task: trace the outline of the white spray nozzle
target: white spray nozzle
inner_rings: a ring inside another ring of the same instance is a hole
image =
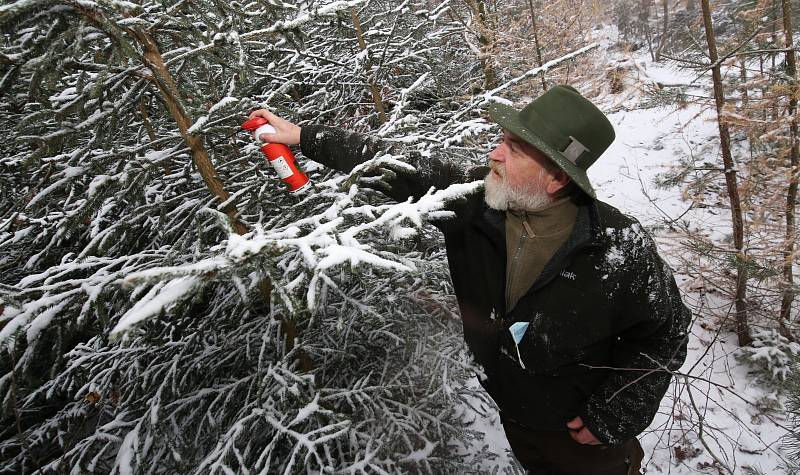
[[[269,143],[264,141],[263,142],[260,138],[261,133],[262,134],[269,133],[275,133],[276,131],[273,126],[269,125],[270,124],[265,124],[256,129],[254,133],[254,139],[258,142]]]

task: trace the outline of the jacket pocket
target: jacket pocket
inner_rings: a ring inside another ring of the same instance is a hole
[[[528,322],[528,327],[516,346],[508,329],[503,344],[514,359],[520,359],[526,370],[534,374],[557,375],[563,372],[572,373],[584,362],[596,363],[604,360],[613,335],[613,315],[607,298],[593,291],[561,281],[546,293],[539,295],[537,305],[530,307],[527,318],[517,316],[516,320]]]

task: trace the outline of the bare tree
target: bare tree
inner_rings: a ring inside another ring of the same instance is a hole
[[[464,0],[470,11],[472,22],[472,29],[478,40],[480,47],[479,57],[484,71],[485,78],[484,89],[494,89],[497,85],[497,74],[495,70],[491,53],[495,45],[495,33],[485,0]]]
[[[721,65],[717,51],[716,39],[711,19],[710,9],[708,0],[701,0],[706,37],[711,68],[720,139],[720,146],[723,159],[725,179],[731,208],[734,243],[736,254],[736,291],[735,296],[736,318],[736,329],[739,345],[744,346],[749,345],[752,340],[748,319],[746,297],[747,290],[746,286],[747,282],[746,252],[743,244],[744,229],[741,204],[736,170],[731,153],[729,127],[723,118],[725,98],[720,69]]]
[[[381,96],[380,89],[375,81],[375,74],[373,70],[373,63],[369,55],[360,20],[357,12],[351,8],[350,10],[351,16],[357,36],[359,48],[367,54],[365,64],[369,78],[368,79],[370,90],[377,113],[381,124],[386,123],[387,119],[384,104]]]
[[[532,29],[534,40],[535,48],[537,59],[537,66],[540,67],[543,65],[542,52],[541,47],[539,41],[537,24],[536,19],[536,11],[538,8],[538,0],[536,7],[533,0],[528,0],[528,4],[530,9],[531,15],[531,19]],[[540,75],[543,90],[547,90],[545,75],[544,73]]]
[[[792,30],[792,14],[791,5],[788,0],[782,0],[783,25],[785,37],[787,73],[790,78],[791,87],[788,114],[790,118],[790,181],[788,186],[785,212],[786,225],[783,270],[784,287],[780,313],[779,326],[781,334],[788,338],[792,337],[786,325],[790,317],[791,307],[794,300],[793,264],[794,258],[796,234],[795,213],[798,185],[798,176],[799,155],[797,134],[798,130],[796,115],[797,108],[796,59],[793,43]]]
[[[654,55],[654,61],[660,61],[662,52],[667,42],[669,35],[669,0],[662,0],[663,12],[662,25],[663,25],[661,38],[659,39],[659,43]]]

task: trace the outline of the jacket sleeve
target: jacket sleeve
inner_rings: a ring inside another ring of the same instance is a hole
[[[418,198],[422,196],[432,187],[442,189],[454,183],[464,183],[476,180],[480,166],[468,171],[452,162],[433,157],[423,157],[400,146],[357,133],[347,131],[337,128],[322,126],[304,126],[301,130],[301,150],[304,156],[328,167],[347,173],[359,164],[371,159],[381,152],[385,152],[403,156],[403,161],[414,167],[416,172],[393,168],[393,172],[385,181],[390,189],[379,189],[385,194],[394,200],[402,202],[411,197]]]
[[[683,303],[671,270],[658,255],[653,240],[642,231],[638,243],[633,244],[633,252],[628,253],[620,273],[624,278],[620,279],[618,289],[622,290],[616,309],[616,318],[622,325],[613,349],[611,365],[614,369],[609,376],[589,398],[581,417],[588,429],[604,444],[619,445],[643,432],[652,421],[668,388],[673,373],[681,367],[686,357],[687,329],[691,319],[691,312]]]

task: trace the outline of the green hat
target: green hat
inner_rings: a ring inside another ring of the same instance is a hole
[[[604,114],[591,102],[570,86],[560,85],[551,88],[519,111],[507,105],[496,103],[489,104],[488,112],[494,122],[536,148],[548,157],[561,169],[585,192],[594,199],[595,194],[587,176],[586,171],[600,156],[614,140],[615,134],[613,127]]]

